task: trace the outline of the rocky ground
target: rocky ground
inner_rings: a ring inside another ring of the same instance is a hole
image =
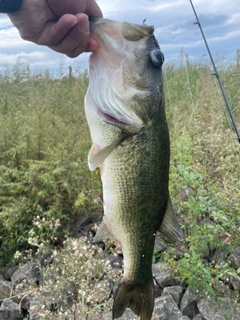
[[[34,295],[35,289],[23,293],[17,286],[19,283],[34,282],[39,288],[42,284],[42,275],[37,263],[33,261],[20,266],[14,265],[10,265],[0,269],[0,320],[20,320],[25,319],[40,320],[44,319],[75,320],[112,320],[111,312],[103,309],[99,314],[85,316],[74,314],[68,314],[68,310],[73,306],[74,300],[77,301],[78,290],[74,284],[66,279],[62,286],[62,291],[61,295],[65,297],[64,303],[56,298],[53,306],[53,294],[49,293],[44,295],[42,299]],[[155,306],[152,320],[240,320],[240,306],[232,301],[233,292],[234,282],[227,286],[222,283],[225,295],[217,300],[203,293],[201,296],[187,287],[186,283],[181,283],[177,281],[166,263],[157,261],[154,258],[152,267],[155,286]],[[123,258],[120,252],[114,256],[109,253],[107,258],[115,272],[122,274]],[[122,320],[139,319],[128,308],[124,315],[118,319]],[[48,310],[48,316],[44,315],[39,312],[34,311],[34,306],[44,304]],[[88,225],[85,221],[84,226],[80,231],[85,233],[92,225],[91,220]],[[113,289],[113,285],[106,285],[106,296],[112,294]],[[240,247],[235,252],[236,257],[235,261],[240,262]],[[57,307],[63,311],[62,316],[54,316]],[[97,285],[105,286],[107,281],[104,277]],[[156,247],[159,253],[163,250],[161,243],[157,243]],[[54,259],[50,259],[52,264],[54,265]]]

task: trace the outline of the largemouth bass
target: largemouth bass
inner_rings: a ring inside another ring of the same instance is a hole
[[[168,190],[170,149],[168,128],[165,114],[164,103],[162,66],[164,57],[153,34],[154,30],[152,26],[136,25],[125,22],[121,23],[104,19],[96,19],[91,22],[91,36],[100,43],[100,49],[91,54],[89,62],[90,83],[85,99],[85,111],[93,143],[88,158],[90,171],[100,167],[103,190],[104,214],[103,221],[95,237],[94,242],[104,238],[113,238],[121,244],[124,260],[124,272],[123,277],[115,293],[112,313],[114,319],[120,317],[128,306],[143,320],[151,320],[154,304],[154,289],[151,266],[156,232],[160,231],[174,241],[183,238],[182,232],[178,224],[172,208]]]

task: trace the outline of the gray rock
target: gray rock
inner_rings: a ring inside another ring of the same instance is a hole
[[[78,293],[76,287],[76,285],[72,282],[61,281],[63,282],[59,283],[59,288],[63,288],[57,292],[48,292],[44,293],[45,302],[47,309],[51,311],[56,310],[65,311],[73,306],[73,305],[77,299]]]
[[[180,303],[183,296],[183,291],[181,287],[179,286],[174,286],[170,287],[165,287],[163,290],[162,296],[163,295],[168,294],[172,296],[177,305],[180,306]]]
[[[238,246],[230,256],[231,266],[232,267],[236,269],[238,269],[240,266],[240,246]]]
[[[103,313],[102,318],[102,320],[112,320],[112,313],[110,312],[106,313]]]
[[[4,300],[0,308],[0,319],[3,320],[23,320],[23,315],[20,313],[18,304],[9,299],[5,300]]]
[[[165,296],[161,297],[155,299],[155,303],[153,319],[164,320],[180,320],[178,319],[182,317],[182,314],[179,309],[176,303],[171,295],[167,295],[167,293]]]
[[[156,252],[160,253],[166,250],[167,248],[167,244],[161,237],[160,233],[157,233],[155,243],[154,248],[156,251]]]
[[[190,320],[190,318],[186,316],[183,316],[178,319],[180,320]]]
[[[229,288],[229,285],[225,284],[224,281],[217,281],[219,282],[215,283],[215,290],[217,291],[217,295],[220,297],[223,297],[234,298],[234,291]],[[229,277],[228,279],[227,277],[226,282],[230,283],[229,281]]]
[[[2,275],[4,279],[8,281],[11,280],[11,277],[13,273],[14,273],[17,268],[18,270],[18,266],[12,263],[10,263],[5,266],[6,267],[0,268],[0,275]]]
[[[118,320],[139,320],[139,317],[134,314],[129,308],[127,308],[123,315],[120,317],[116,319]],[[112,320],[112,314],[110,313],[108,313],[102,316],[102,320]]]
[[[94,290],[97,292],[98,292],[98,303],[100,303],[100,304],[105,302],[111,294],[112,289],[110,288],[112,287],[108,280],[106,279],[104,279],[96,283],[93,289]]]
[[[37,265],[33,263],[27,263],[27,264],[17,269],[13,274],[11,279],[13,288],[15,289],[17,285],[25,280],[28,282],[32,282],[39,283],[40,279],[40,274],[39,269]]]
[[[158,285],[162,288],[169,286],[174,286],[179,284],[175,279],[172,270],[171,271],[167,264],[168,263],[159,262],[157,263],[152,265],[152,268],[153,276],[155,279]]]
[[[231,299],[225,298],[219,298],[217,301],[212,298],[207,298],[209,299],[205,299],[198,302],[198,307],[201,315],[204,320],[235,320],[240,319],[240,313],[239,309],[238,311],[236,306]]]
[[[230,276],[230,281],[233,288],[236,292],[240,292],[240,280],[233,276]]]
[[[6,271],[6,267],[2,267],[1,269],[0,267],[0,279],[4,278],[5,273]]]
[[[197,304],[199,299],[198,300],[198,295],[192,291],[188,290],[190,289],[188,287],[185,292],[181,301],[180,308],[182,314],[187,316],[191,319],[193,319],[199,312]]]
[[[199,314],[195,316],[192,320],[203,320],[202,316]]]
[[[12,288],[11,282],[7,281],[4,280],[2,276],[0,276],[0,300],[10,297]]]
[[[3,279],[2,275],[0,275],[0,306],[1,304],[1,300],[3,300],[10,297],[10,296],[12,297],[11,300],[16,303],[18,304],[21,298],[17,295],[21,292],[12,290],[12,285],[10,281],[7,281]],[[1,317],[0,319],[1,320]]]
[[[11,278],[13,274],[19,267],[19,266],[12,263],[8,264],[7,263],[6,268],[5,279],[7,280],[11,280]]]
[[[57,298],[56,300],[56,295],[52,292],[44,292],[43,295],[46,308],[50,311],[52,311],[56,309],[57,307],[58,302],[59,302]]]
[[[162,291],[163,291],[158,284],[155,279],[153,279],[154,283],[154,297],[156,298],[161,296],[162,295]]]
[[[25,310],[30,310],[32,307],[37,306],[43,303],[37,298],[33,296],[25,296],[20,300],[21,304],[21,308]]]
[[[193,189],[189,187],[185,187],[185,189],[177,195],[181,198],[181,199],[183,202],[188,200],[188,195],[195,192],[194,191]]]
[[[123,257],[122,255],[119,255],[115,256],[110,256],[109,259],[110,264],[112,267],[113,268],[122,268],[123,266]]]
[[[28,312],[29,318],[31,320],[44,320],[45,318],[40,315],[38,311],[37,313],[34,309],[34,308],[36,305],[39,310],[39,306],[41,306],[43,302],[37,298],[33,297],[29,296],[31,297],[28,297],[24,304],[23,302],[21,306],[24,310],[25,308]]]

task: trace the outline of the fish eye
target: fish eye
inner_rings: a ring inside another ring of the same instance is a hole
[[[150,52],[150,57],[152,62],[154,66],[159,67],[161,67],[163,65],[164,61],[164,56],[161,50],[157,49],[155,49]]]

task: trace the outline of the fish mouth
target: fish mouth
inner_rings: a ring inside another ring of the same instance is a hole
[[[142,25],[125,22],[121,22],[115,21],[109,19],[103,18],[90,17],[89,20],[91,29],[91,33],[97,34],[101,34],[101,30],[98,33],[99,27],[103,26],[108,28],[109,24],[110,25],[118,32],[120,31],[123,36],[126,40],[132,41],[136,41],[146,36],[148,36],[152,35],[154,31],[154,27],[152,26]]]
[[[125,46],[125,41],[137,41],[149,36],[153,35],[154,30],[153,26],[139,25],[126,22],[119,22],[103,18],[97,18],[91,17],[89,20],[90,23],[91,37],[95,39],[100,43],[101,47],[105,47],[110,51],[120,52]],[[108,27],[111,26],[111,28]]]

